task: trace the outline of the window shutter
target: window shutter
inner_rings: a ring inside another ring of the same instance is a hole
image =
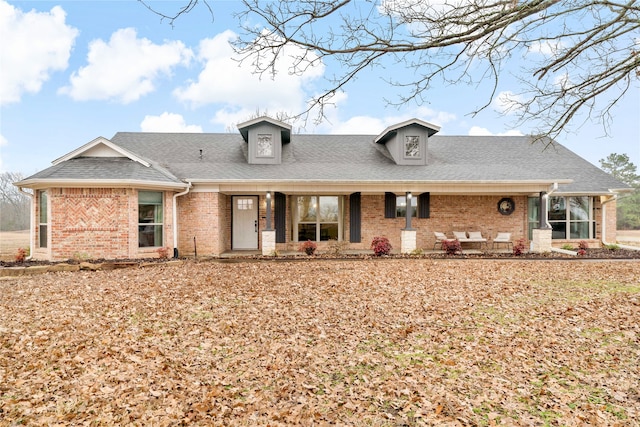
[[[386,192],[388,193],[385,193],[385,218],[396,218],[396,195],[393,193]]]
[[[418,218],[430,218],[430,192],[422,193],[418,196]]]
[[[284,193],[274,192],[274,219],[276,234],[276,243],[286,243],[286,196]]]
[[[355,243],[361,243],[361,193],[357,192],[351,194],[349,202],[350,224],[350,242]]]

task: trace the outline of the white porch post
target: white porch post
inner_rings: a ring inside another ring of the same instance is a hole
[[[411,202],[412,200],[412,196],[411,192],[406,192],[406,213],[405,217],[406,223],[405,229],[401,230],[401,253],[406,254],[413,252],[416,248],[417,244],[417,234],[416,230],[412,228],[412,206]]]
[[[266,193],[266,225],[265,230],[262,231],[262,256],[268,256],[274,254],[276,250],[276,231],[272,228],[271,201],[271,193],[270,191]]]

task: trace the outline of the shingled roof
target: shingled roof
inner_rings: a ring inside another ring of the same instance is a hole
[[[297,134],[291,136],[291,143],[282,146],[282,164],[274,165],[248,164],[247,159],[247,144],[239,133],[154,133],[118,132],[109,142],[149,162],[149,168],[122,157],[76,157],[59,163],[24,180],[23,184],[37,181],[102,180],[166,183],[174,185],[190,182],[304,181],[353,182],[413,182],[452,183],[523,182],[530,181],[561,182],[560,193],[608,194],[612,190],[623,190],[629,187],[559,144],[546,144],[527,136],[457,136],[435,135],[428,138],[428,165],[399,166],[394,162],[383,144],[375,144],[376,135],[325,135]]]

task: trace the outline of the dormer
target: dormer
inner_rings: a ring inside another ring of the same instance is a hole
[[[397,165],[424,165],[428,164],[428,138],[439,131],[440,127],[418,119],[412,119],[386,128],[379,136],[375,138],[374,142],[385,145]]]
[[[282,157],[282,146],[290,142],[291,138],[291,125],[264,116],[242,123],[238,124],[238,128],[245,142],[248,143],[248,163],[253,164],[280,164]]]

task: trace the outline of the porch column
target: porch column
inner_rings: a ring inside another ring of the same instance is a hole
[[[550,252],[552,247],[552,229],[548,221],[548,194],[545,192],[540,192],[539,203],[539,227],[532,230],[531,252],[540,253]]]
[[[409,253],[413,252],[416,248],[417,233],[415,229],[412,228],[411,219],[412,221],[412,213],[411,202],[412,196],[411,192],[406,192],[406,215],[405,213],[406,224],[405,228],[401,232],[401,253]]]
[[[276,250],[276,231],[272,227],[271,204],[271,192],[266,192],[266,223],[265,228],[262,232],[262,256],[269,256],[274,254]]]

